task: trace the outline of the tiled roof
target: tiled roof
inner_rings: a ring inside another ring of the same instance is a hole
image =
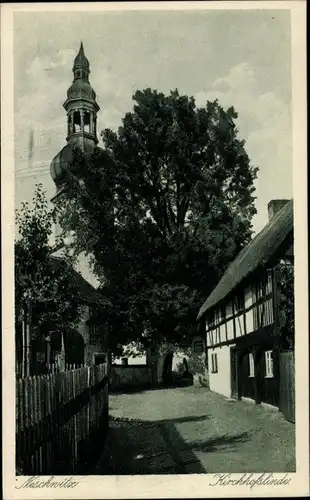
[[[293,234],[293,200],[289,200],[286,204],[269,222],[243,250],[239,254],[236,258],[230,265],[217,285],[202,306],[199,311],[197,319],[200,319],[206,312],[217,304],[236,288],[240,283],[260,266],[265,265],[270,261],[290,233]]]

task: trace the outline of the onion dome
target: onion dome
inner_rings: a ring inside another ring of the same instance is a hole
[[[70,142],[65,146],[61,150],[54,158],[51,163],[50,170],[51,176],[56,186],[57,190],[60,190],[63,186],[66,180],[66,174],[70,169],[73,162],[74,157],[73,152],[78,150],[82,153],[88,154],[94,152],[94,145],[93,141],[82,135],[79,135],[78,141]],[[101,148],[96,148],[97,150],[101,150]]]
[[[64,181],[64,175],[72,161],[74,145],[73,143],[69,143],[63,147],[61,151],[55,156],[51,163],[50,170],[51,176],[58,190],[63,185]]]
[[[92,88],[89,82],[82,79],[76,79],[70,87],[67,92],[67,99],[85,99],[93,101],[97,100],[96,99],[96,94],[95,92]]]

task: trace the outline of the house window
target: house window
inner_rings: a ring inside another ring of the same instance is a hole
[[[220,327],[217,327],[217,342],[220,343],[221,341],[221,336]]]
[[[202,340],[198,340],[194,342],[194,352],[195,354],[199,354],[203,353],[203,342]]]
[[[254,377],[254,358],[252,353],[249,353],[249,377],[252,378]]]
[[[265,352],[265,359],[266,373],[265,377],[268,378],[273,378],[274,374],[273,365],[272,351],[271,350]]]
[[[211,372],[214,373],[218,373],[218,369],[217,354],[211,354]]]

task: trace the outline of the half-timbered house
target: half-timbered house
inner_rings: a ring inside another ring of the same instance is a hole
[[[280,263],[286,261],[293,265],[293,200],[273,200],[268,204],[269,222],[255,238],[245,247],[231,264],[211,294],[200,309],[198,319],[205,322],[208,367],[210,389],[228,397],[239,398],[248,398],[258,403],[264,402],[274,406],[279,406],[279,391],[280,381],[279,358],[282,330],[279,306],[279,291],[277,283],[277,270]]]

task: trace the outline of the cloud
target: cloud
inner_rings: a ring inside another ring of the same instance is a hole
[[[218,99],[220,104],[225,108],[233,105],[238,114],[238,118],[236,122],[240,132],[240,136],[246,140],[246,149],[253,164],[260,168],[256,184],[258,201],[257,206],[258,214],[254,221],[254,229],[259,230],[266,222],[266,204],[273,198],[292,197],[292,156],[291,133],[291,118],[290,107],[274,92],[262,93],[253,67],[249,63],[245,62],[230,69],[227,75],[215,80],[210,91],[201,90],[195,96],[197,106],[204,106],[207,100],[211,101]]]

